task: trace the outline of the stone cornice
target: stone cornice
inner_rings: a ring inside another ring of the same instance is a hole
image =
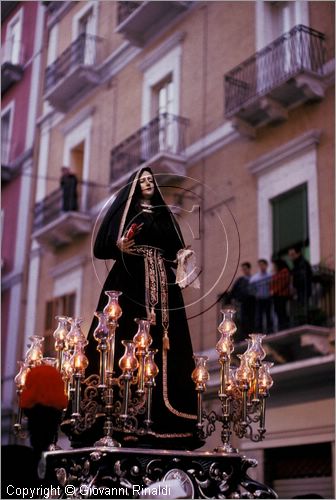
[[[313,129],[309,131],[273,150],[248,163],[246,167],[250,173],[258,175],[266,170],[286,161],[301,152],[310,147],[313,147],[320,142],[321,130]]]
[[[11,288],[15,286],[16,285],[21,284],[23,278],[23,274],[22,272],[18,272],[14,270],[6,275],[3,275],[1,281],[1,288],[2,292]]]
[[[186,33],[184,32],[177,32],[170,37],[166,40],[158,47],[151,52],[139,63],[138,67],[140,71],[144,72],[150,67],[165,56],[166,54],[185,39]]]
[[[68,134],[70,132],[84,121],[95,113],[96,107],[94,106],[91,106],[80,109],[78,113],[60,127],[60,129],[64,135]]]
[[[221,148],[239,138],[241,138],[239,134],[232,126],[230,122],[225,122],[224,124],[192,144],[185,149],[184,153],[187,160],[187,166],[191,166],[202,159],[212,154]]]
[[[141,48],[135,47],[130,44],[130,42],[125,42],[117,49],[102,63],[98,69],[101,76],[101,84],[107,82],[110,78],[114,76],[118,73],[136,57],[142,50]]]
[[[89,259],[89,257],[85,255],[79,255],[81,256],[76,256],[61,263],[57,265],[50,269],[49,273],[52,278],[56,278],[65,274],[75,269],[84,265]]]

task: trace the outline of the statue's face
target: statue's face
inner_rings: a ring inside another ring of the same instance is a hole
[[[148,171],[145,170],[141,175],[139,181],[142,194],[143,199],[151,199],[154,193],[154,180],[152,174]]]

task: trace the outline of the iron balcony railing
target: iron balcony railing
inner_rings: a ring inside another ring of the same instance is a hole
[[[258,96],[263,96],[275,87],[280,85],[292,77],[304,71],[320,75],[323,75],[323,67],[325,60],[324,34],[303,25],[298,25],[280,37],[226,74],[224,78],[225,104],[225,117],[230,117]]]
[[[118,25],[125,21],[143,2],[141,1],[118,1]]]
[[[185,144],[186,128],[189,123],[189,119],[166,113],[161,114],[117,146],[111,150],[110,173],[110,180],[112,182],[129,172],[137,166],[149,160],[159,153],[163,153],[179,155],[185,150]]]
[[[63,193],[60,188],[47,195],[42,201],[35,203],[34,215],[34,219],[33,230],[38,230],[55,220],[61,215],[62,211],[62,207]]]
[[[302,272],[284,275],[274,275],[266,279],[247,285],[242,284],[237,281],[230,292],[226,292],[221,298],[220,305],[234,304],[237,310],[237,316],[238,332],[236,340],[242,340],[249,333],[256,331],[263,331],[267,333],[273,333],[302,325],[311,325],[331,327],[335,322],[335,270],[319,266],[314,266],[311,273]]]
[[[83,33],[58,57],[54,63],[47,67],[45,75],[45,92],[47,92],[53,87],[76,67],[79,65],[93,66],[102,61],[102,39],[96,36],[90,35]]]

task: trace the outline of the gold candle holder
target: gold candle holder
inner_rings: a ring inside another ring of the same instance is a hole
[[[149,332],[150,330],[150,321],[146,319],[138,319],[138,318],[134,320],[138,325],[138,330],[133,339],[136,347],[136,353],[139,361],[138,380],[138,385],[137,394],[143,395],[145,391],[145,375],[144,371],[145,367],[145,358],[149,347],[152,343],[152,338]]]
[[[44,337],[35,335],[28,338],[30,339],[31,343],[31,344],[26,354],[25,361],[25,365],[26,363],[29,367],[33,367],[38,365],[41,364],[43,356],[42,347],[42,345],[44,341]]]
[[[126,419],[128,416],[129,392],[129,387],[133,374],[133,372],[137,369],[139,364],[135,354],[135,343],[123,340],[122,343],[124,345],[125,349],[124,355],[120,358],[119,362],[119,366],[122,371],[122,375],[121,377],[125,385],[121,416],[121,418]]]
[[[58,320],[58,324],[56,329],[53,334],[55,341],[55,350],[57,354],[57,368],[60,372],[62,370],[63,352],[66,347],[66,338],[69,332],[68,327],[68,318],[65,316],[57,316],[54,318]]]
[[[109,347],[107,357],[107,368],[106,368],[110,378],[114,377],[113,376],[114,368],[115,346],[115,335],[116,329],[118,325],[118,320],[122,315],[122,310],[119,303],[119,298],[122,292],[118,291],[105,291],[105,295],[107,295],[109,299],[107,304],[104,308],[103,311],[105,315],[108,328],[109,328]]]
[[[84,347],[87,342],[83,343],[77,343],[73,354],[71,358],[71,363],[73,372],[74,386],[74,394],[73,407],[72,418],[74,419],[80,417],[80,395],[81,397],[80,389],[81,381],[84,376],[86,367],[88,366],[88,360],[84,353]]]
[[[192,379],[195,383],[197,394],[197,409],[198,407],[197,416],[197,426],[200,430],[202,428],[203,412],[203,394],[206,389],[206,384],[210,378],[208,370],[206,365],[208,358],[207,356],[194,356],[195,364],[195,368],[192,373]]]
[[[14,380],[16,387],[18,406],[18,411],[16,423],[14,425],[14,433],[19,435],[22,430],[22,410],[20,402],[21,394],[25,385],[27,375],[30,370],[29,366],[26,365],[24,361],[18,361],[19,367],[20,365],[19,371]]]
[[[98,343],[97,348],[100,354],[100,377],[99,388],[103,389],[107,387],[106,373],[107,369],[107,355],[108,347],[109,331],[108,327],[106,323],[106,318],[103,312],[95,312],[95,315],[98,319],[98,325],[95,330],[93,335],[95,339]]]
[[[153,388],[155,385],[155,378],[158,374],[159,370],[154,360],[154,357],[158,351],[157,349],[148,349],[145,360],[144,370],[144,374],[145,384],[147,390],[146,407],[146,418],[144,422],[147,429],[149,429],[153,423],[151,418],[152,404],[152,396]]]

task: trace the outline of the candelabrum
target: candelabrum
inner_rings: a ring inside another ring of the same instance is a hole
[[[121,340],[125,352],[118,362],[121,373],[119,377],[114,377],[115,351],[115,337],[118,321],[122,314],[122,310],[119,303],[120,291],[107,291],[108,302],[103,311],[99,311],[95,313],[98,323],[93,334],[99,354],[99,373],[91,375],[85,379],[84,374],[88,361],[84,354],[84,349],[86,341],[80,327],[81,320],[77,318],[57,317],[59,323],[54,333],[55,343],[55,349],[57,353],[57,367],[61,371],[65,385],[65,389],[72,403],[71,426],[70,433],[80,434],[88,429],[100,418],[104,418],[103,429],[103,436],[96,442],[95,446],[119,447],[120,445],[113,435],[113,431],[121,431],[125,433],[142,434],[150,432],[152,423],[152,406],[153,390],[158,369],[154,359],[157,350],[149,348],[153,340],[150,334],[150,321],[146,319],[135,319],[138,329],[132,341]],[[70,331],[67,330],[70,323]]]
[[[96,341],[99,354],[99,373],[85,377],[85,372],[89,362],[85,354],[86,338],[81,329],[82,318],[71,318],[64,316],[56,316],[58,324],[54,333],[56,358],[43,358],[42,349],[43,337],[33,336],[24,361],[20,362],[20,370],[15,379],[19,399],[24,386],[26,375],[31,368],[42,363],[52,364],[61,372],[64,383],[64,389],[70,401],[68,409],[64,409],[64,418],[70,425],[69,435],[80,434],[90,429],[98,419],[102,419],[103,436],[95,443],[96,446],[119,447],[119,442],[114,438],[113,431],[138,435],[151,434],[153,391],[158,370],[155,360],[157,349],[151,349],[150,320],[142,318],[134,319],[138,326],[137,331],[132,340],[121,340],[125,352],[117,362],[122,373],[117,378],[114,373],[115,357],[115,339],[118,321],[122,314],[119,298],[122,292],[107,290],[108,302],[103,311],[95,313],[98,323],[93,335]],[[273,382],[270,373],[271,363],[264,361],[265,352],[262,346],[263,335],[256,333],[249,335],[247,351],[237,357],[240,359],[239,365],[233,366],[232,359],[234,349],[233,336],[237,329],[234,320],[235,309],[228,307],[222,311],[223,319],[218,328],[220,335],[216,348],[220,370],[220,382],[218,392],[220,411],[206,413],[203,408],[203,399],[209,379],[206,356],[194,356],[195,366],[192,376],[197,394],[197,431],[202,441],[214,432],[218,421],[221,425],[221,445],[214,450],[220,453],[229,453],[237,451],[231,446],[231,437],[234,432],[239,438],[247,437],[253,441],[261,441],[266,433],[265,420],[266,400]],[[21,410],[15,425],[16,432],[21,431]]]
[[[231,446],[231,436],[233,432],[240,438],[245,437],[257,442],[263,439],[266,431],[265,424],[266,399],[273,384],[270,372],[273,363],[263,362],[266,354],[262,346],[263,335],[258,333],[250,334],[247,349],[242,355],[238,355],[240,362],[238,367],[231,366],[231,359],[234,348],[233,343],[233,336],[237,329],[233,319],[235,312],[233,308],[229,307],[222,310],[223,319],[218,328],[221,335],[216,347],[219,356],[218,361],[220,365],[220,386],[218,392],[221,408],[219,413],[212,411],[207,414],[203,409],[203,395],[206,389],[206,384],[209,379],[206,356],[194,356],[196,366],[192,374],[198,396],[198,413],[197,426],[200,437],[204,439],[211,435],[215,430],[217,421],[222,424],[221,436],[222,444],[214,450],[218,452],[229,453],[238,451]]]
[[[27,375],[31,368],[38,365],[42,363],[43,357],[42,345],[44,341],[44,338],[40,336],[35,335],[28,338],[30,342],[27,346],[28,348],[24,361],[19,361],[18,363],[20,368],[18,374],[14,377],[14,382],[16,386],[16,390],[18,401],[18,412],[16,421],[14,425],[14,433],[24,436],[22,433],[22,411],[20,405],[20,399],[23,388],[24,388]]]

